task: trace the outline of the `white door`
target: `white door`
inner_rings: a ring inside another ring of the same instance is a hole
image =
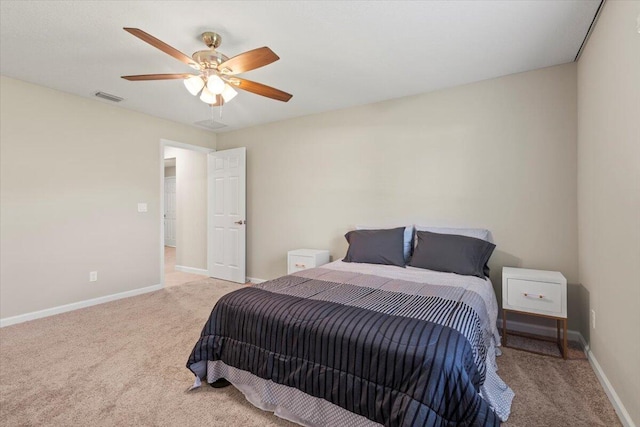
[[[245,267],[246,231],[246,147],[238,148],[210,153],[208,157],[208,264],[209,276],[245,284],[246,276]]]
[[[176,177],[165,177],[164,193],[165,191],[164,200],[164,229],[165,245],[175,247],[176,245]]]

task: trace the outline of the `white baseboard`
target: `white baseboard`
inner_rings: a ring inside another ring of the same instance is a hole
[[[576,331],[578,335],[578,339],[585,354],[586,355],[588,356],[589,345],[581,333]]]
[[[202,275],[208,276],[209,274],[208,270],[204,269],[197,268],[191,267],[186,266],[176,265],[175,270],[186,273]]]
[[[588,359],[595,373],[607,396],[611,402],[620,420],[624,427],[636,427],[636,425],[631,418],[612,385],[609,381],[590,348],[586,346],[585,351],[588,357]]]
[[[265,282],[267,281],[264,279],[262,279],[256,278],[250,277],[245,278],[250,282],[255,284],[259,284]]]
[[[100,297],[59,306],[38,311],[0,319],[0,327],[8,326],[28,321],[51,316],[104,303],[134,296],[159,290],[164,287],[160,284],[150,286]]]
[[[579,341],[598,379],[624,427],[636,427],[636,426],[605,374],[594,355],[585,339],[579,331],[572,330],[568,330],[568,339],[574,341]],[[555,337],[557,332],[555,328],[546,326],[536,325],[520,322],[507,320],[507,329],[515,331],[551,337]],[[497,324],[502,325],[501,318]]]
[[[533,334],[548,337],[556,337],[557,332],[556,328],[552,327],[509,320],[507,320],[507,328],[512,331]],[[584,347],[586,343],[580,332],[575,330],[568,330],[568,339],[572,341],[579,341]],[[498,318],[498,326],[502,328],[502,319]]]

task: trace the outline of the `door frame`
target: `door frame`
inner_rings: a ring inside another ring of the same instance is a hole
[[[189,144],[166,139],[160,139],[159,146],[159,176],[158,180],[159,184],[160,202],[159,210],[158,225],[160,232],[159,248],[160,260],[160,269],[161,287],[165,288],[164,259],[164,222],[163,218],[164,212],[164,151],[165,147],[172,147],[201,152],[206,154],[217,151],[215,149],[206,147]]]

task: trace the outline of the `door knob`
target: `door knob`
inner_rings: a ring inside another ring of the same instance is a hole
[[[240,221],[236,221],[233,223],[240,225],[246,224],[246,221],[242,220],[238,220]]]

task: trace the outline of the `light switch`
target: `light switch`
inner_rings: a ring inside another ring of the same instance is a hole
[[[147,203],[138,203],[138,212],[148,212]]]

